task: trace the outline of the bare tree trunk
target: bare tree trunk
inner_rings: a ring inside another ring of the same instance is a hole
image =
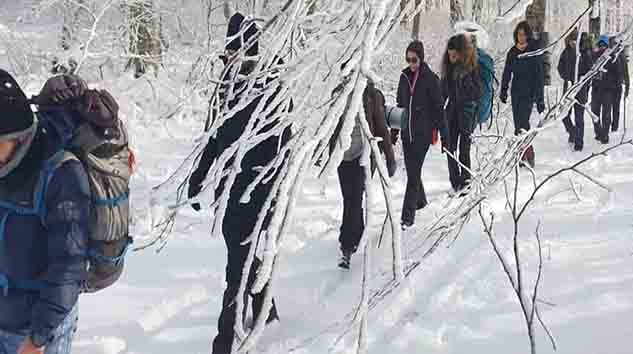
[[[420,31],[420,13],[418,13],[414,18],[412,32],[412,39],[417,40],[419,39]],[[417,9],[422,2],[422,0],[415,0],[415,8]]]
[[[549,44],[549,33],[545,29],[546,20],[547,0],[534,0],[532,4],[526,8],[526,19],[530,24],[539,42],[540,47],[543,48]],[[544,55],[544,81],[546,86],[551,85],[551,53],[547,51]]]
[[[473,0],[472,7],[472,15],[473,21],[480,24],[483,18],[484,0]]]
[[[76,2],[68,0],[65,0],[64,3],[63,20],[62,31],[60,40],[60,44],[63,50],[67,50],[71,48],[74,41],[76,41],[76,34],[78,30],[80,19],[81,6],[85,5],[85,0],[76,0]]]
[[[310,6],[308,9],[307,14],[308,16],[312,15],[316,12],[317,8],[317,1],[314,1]]]
[[[463,20],[464,19],[463,12],[461,5],[460,0],[450,0],[450,14],[451,26],[454,27],[454,25],[458,22]]]
[[[623,9],[622,2],[621,0],[616,0],[615,9],[616,7],[616,31],[618,32],[622,31],[624,26],[622,24],[624,20],[625,16]]]
[[[590,33],[593,37],[594,41],[600,36],[601,30],[601,11],[600,0],[589,0],[589,4],[592,8],[590,15],[590,20],[589,29]]]
[[[162,54],[163,44],[161,30],[160,17],[156,17],[152,0],[136,0],[128,5],[128,14],[130,37],[130,53],[132,57],[125,68],[134,67],[135,78],[141,77],[147,72],[147,68],[151,66],[157,71],[162,62]]]
[[[230,0],[225,0],[224,2],[223,11],[225,18],[228,21],[235,11],[233,8],[233,7]]]

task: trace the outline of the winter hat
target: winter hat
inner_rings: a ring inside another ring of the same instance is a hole
[[[24,132],[33,126],[34,122],[34,115],[30,107],[30,105],[26,96],[14,78],[6,71],[0,69],[0,140],[10,139]]]
[[[604,46],[608,47],[609,45],[609,36],[605,35],[601,35],[599,38],[598,42],[598,46],[604,45]]]
[[[26,155],[29,150],[34,138],[37,124],[27,98],[13,77],[5,71],[0,68],[0,140],[7,140],[18,139],[19,145],[12,158],[8,163],[0,168],[0,178],[4,178],[11,172],[17,168]]]
[[[230,50],[238,50],[254,36],[258,33],[257,25],[251,20],[247,20],[241,13],[237,12],[230,19],[228,25],[226,43],[225,49]],[[246,51],[246,56],[254,56],[258,55],[258,42],[256,41]]]

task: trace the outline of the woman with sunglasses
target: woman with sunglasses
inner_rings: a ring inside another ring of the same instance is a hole
[[[416,210],[424,208],[428,203],[421,178],[421,171],[425,158],[433,139],[433,130],[438,128],[442,133],[442,144],[449,141],[446,137],[446,125],[443,115],[443,104],[439,78],[424,61],[424,47],[422,42],[414,41],[407,46],[406,55],[408,66],[401,74],[397,93],[397,106],[405,109],[401,125],[401,134],[407,178],[407,183],[402,212],[401,221],[403,229],[414,225]]]

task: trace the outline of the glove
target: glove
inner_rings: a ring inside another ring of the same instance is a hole
[[[447,152],[445,151],[450,151],[449,146],[449,138],[446,136],[442,136],[441,140],[442,152],[443,153]]]
[[[199,183],[192,183],[190,180],[188,191],[188,197],[189,199],[193,198],[199,194],[201,190],[201,187]],[[201,207],[199,203],[194,203],[190,206],[196,211],[200,211]]]
[[[395,129],[391,129],[390,134],[391,132],[391,141],[393,145],[396,145],[398,140],[399,134],[399,130]]]
[[[388,159],[387,162],[388,173],[390,178],[394,176],[395,176],[397,169],[397,162],[393,159]]]
[[[507,104],[508,99],[508,95],[507,92],[502,92],[500,96],[500,99],[502,103]]]
[[[88,89],[86,82],[78,76],[65,74],[61,75],[55,76],[47,80],[44,86],[38,96],[34,97],[34,103],[37,105],[57,105],[73,99],[77,99],[83,96]]]
[[[541,102],[540,101],[537,105],[537,110],[539,114],[542,114],[545,110],[546,108],[545,103]]]

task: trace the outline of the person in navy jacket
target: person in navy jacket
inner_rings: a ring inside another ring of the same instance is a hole
[[[515,135],[519,135],[523,131],[530,131],[530,118],[535,104],[540,115],[545,111],[544,94],[544,63],[542,55],[523,57],[519,56],[539,49],[539,44],[534,38],[533,31],[526,20],[518,24],[514,32],[515,45],[508,51],[502,79],[500,99],[503,103],[507,103],[508,97],[508,91],[511,81],[511,89],[512,107],[515,129]],[[531,145],[525,152],[522,160],[534,167],[534,150]]]
[[[42,190],[41,178],[47,160],[59,150],[60,139],[50,130],[36,120],[25,95],[14,78],[5,71],[0,70],[0,353],[15,354],[70,354],[72,337],[77,325],[77,302],[86,274],[86,258],[91,213],[90,190],[87,174],[79,161],[67,161],[51,172],[48,186]],[[34,215],[38,203],[42,203],[44,214]]]

